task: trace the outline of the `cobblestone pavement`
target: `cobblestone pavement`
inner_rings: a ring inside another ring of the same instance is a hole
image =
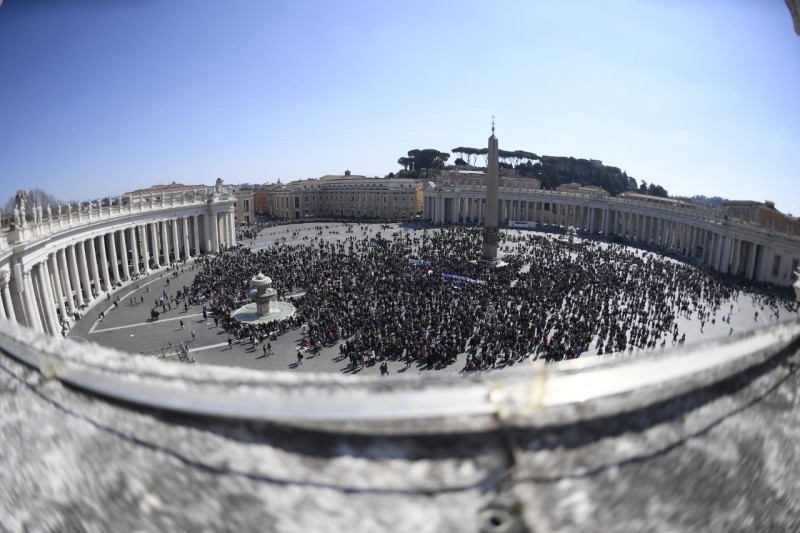
[[[177,277],[165,267],[135,281],[128,282],[95,301],[86,311],[83,319],[75,323],[67,336],[78,342],[91,342],[133,353],[167,353],[184,342],[197,363],[258,369],[309,372],[339,372],[347,374],[379,375],[379,365],[353,370],[346,359],[339,357],[338,345],[324,349],[317,355],[304,352],[302,363],[298,364],[296,355],[301,335],[301,329],[293,330],[272,341],[273,355],[264,356],[261,345],[257,349],[249,342],[228,344],[228,335],[222,328],[216,327],[212,315],[204,319],[200,305],[167,309],[156,322],[150,322],[150,313],[158,296],[174,294],[184,286],[191,286],[195,273],[193,260],[181,265]],[[715,324],[706,323],[702,331],[698,321],[679,317],[677,321],[681,331],[686,333],[686,344],[727,337],[775,322],[768,312],[755,304],[749,295],[741,293],[737,301],[723,303]],[[359,238],[379,232],[390,233],[397,231],[418,232],[421,228],[389,224],[389,229],[382,229],[380,224],[356,225],[353,233],[346,234],[346,225],[339,223],[305,223],[288,226],[277,226],[263,230],[258,238],[245,243],[254,251],[271,247],[278,241],[288,244],[304,244],[319,233],[315,226],[323,226],[323,239],[338,240],[353,236]],[[388,361],[389,372],[410,375],[432,372],[459,373],[464,365],[464,355],[456,363],[442,370],[429,370],[415,363],[409,368],[402,362]],[[730,325],[721,321],[722,314],[728,312],[732,303],[734,307]],[[783,310],[780,318],[789,318],[789,311]],[[504,230],[506,234],[524,230]],[[509,244],[507,253],[513,250],[513,244]],[[116,307],[112,304],[117,298],[120,302]],[[758,319],[753,318],[758,309]],[[637,251],[642,254],[651,252]]]

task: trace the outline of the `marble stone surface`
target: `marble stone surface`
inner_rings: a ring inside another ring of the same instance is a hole
[[[324,429],[195,417],[120,404],[66,387],[0,352],[0,514],[6,531],[374,531],[453,532],[491,531],[492,516],[513,531],[796,531],[800,526],[800,403],[798,375],[800,348],[797,342],[763,363],[718,383],[673,396],[642,409],[640,399],[632,398],[630,409],[573,423],[536,425],[537,414],[525,423],[469,426],[462,423],[459,430],[404,434],[399,426],[393,435],[351,434],[344,425]]]

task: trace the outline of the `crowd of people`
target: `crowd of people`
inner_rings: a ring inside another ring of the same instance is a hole
[[[733,307],[727,306],[740,289],[730,280],[677,261],[612,243],[578,239],[574,244],[560,237],[515,231],[501,233],[501,263],[491,265],[480,260],[481,228],[453,227],[407,231],[369,225],[356,234],[350,225],[335,239],[324,239],[325,226],[318,226],[313,235],[294,245],[277,243],[256,253],[242,246],[202,260],[191,290],[192,298],[205,300],[223,328],[234,338],[263,341],[302,326],[305,347],[312,352],[339,343],[339,353],[355,366],[390,359],[436,368],[454,364],[461,358],[467,371],[515,364],[529,358],[556,361],[591,353],[601,354],[676,345],[686,338],[676,319],[681,316],[707,323],[730,320]],[[260,271],[270,276],[279,298],[291,298],[298,312],[289,319],[256,325],[237,321],[232,313],[247,302],[248,282]],[[781,295],[764,293],[760,303],[776,313]]]

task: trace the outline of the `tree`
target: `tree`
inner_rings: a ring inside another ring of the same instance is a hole
[[[420,170],[420,167],[418,165],[418,157],[421,151],[418,149],[412,149],[407,152],[407,155],[412,161],[410,168],[410,170]]]
[[[643,194],[647,194],[648,188],[647,184],[645,180],[641,180],[641,183],[639,187],[639,192]]]
[[[445,165],[449,158],[451,154],[444,152],[439,152],[435,158],[433,163],[435,168],[441,169],[445,167]]]
[[[451,152],[459,155],[461,160],[464,160],[468,158],[468,155],[472,149],[467,147],[459,147],[452,149]],[[456,164],[458,164],[457,161]]]
[[[500,162],[504,162],[508,163],[509,160],[513,160],[514,156],[514,152],[501,149],[498,149],[498,158]]]
[[[664,197],[668,197],[667,191],[659,185],[651,184],[648,189],[648,194],[653,196]]]
[[[410,157],[400,157],[397,162],[397,163],[403,167],[403,170],[407,172],[412,169],[412,167],[414,163],[414,159]]]
[[[451,150],[451,152],[461,155],[463,160],[467,162],[470,165],[474,165],[476,156],[479,155],[479,150],[475,148],[467,147],[458,147]]]
[[[41,204],[45,210],[47,205],[55,206],[60,203],[66,203],[58,199],[41,189],[38,188],[28,189],[28,199],[26,205],[26,210],[27,209],[36,204]],[[12,215],[14,208],[15,194],[12,194],[5,203],[0,210],[7,215]]]
[[[468,164],[465,160],[459,157],[454,162],[455,165],[460,166],[467,166]]]
[[[484,157],[485,162],[484,166],[488,166],[488,148],[484,148],[480,149],[476,149],[476,155],[479,155]]]
[[[407,152],[408,158],[399,158],[398,163],[408,169],[418,172],[425,169],[438,169],[442,168],[451,155],[446,152],[441,152],[435,149],[412,149]]]

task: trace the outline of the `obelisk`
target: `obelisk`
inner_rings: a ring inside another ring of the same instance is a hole
[[[482,257],[483,261],[493,262],[497,261],[498,233],[499,185],[498,141],[494,134],[494,118],[492,124],[492,134],[488,140],[488,156],[486,178],[486,196],[484,214]]]

